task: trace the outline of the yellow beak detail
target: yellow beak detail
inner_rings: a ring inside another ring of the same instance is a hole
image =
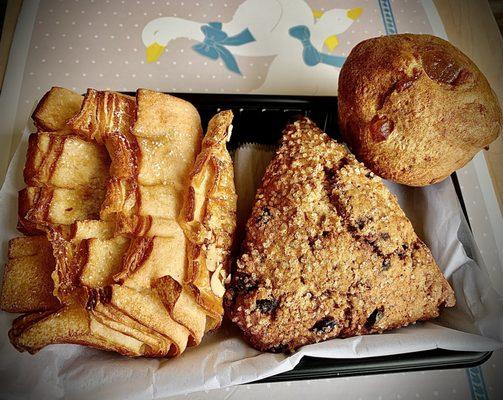
[[[325,39],[324,44],[328,49],[330,53],[334,51],[335,48],[339,45],[339,41],[336,35],[331,35]]]
[[[322,17],[324,13],[323,11],[315,9],[312,10],[312,11],[314,18],[318,19]]]
[[[356,7],[358,8],[354,8],[347,11],[347,15],[349,19],[355,20],[360,16],[363,11],[364,10],[360,7]]]
[[[162,54],[164,52],[165,46],[160,45],[156,42],[153,43],[147,47],[146,52],[146,58],[148,63],[156,62]]]

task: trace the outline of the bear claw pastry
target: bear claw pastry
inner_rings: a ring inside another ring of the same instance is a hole
[[[89,89],[84,97],[62,88],[53,88],[41,101],[33,116],[39,131],[30,137],[24,176],[27,187],[19,193],[19,230],[35,236],[12,239],[0,297],[0,308],[6,311],[27,313],[14,321],[8,337],[18,350],[33,353],[50,344],[63,343],[81,344],[132,356],[167,357],[181,355],[188,346],[198,345],[206,332],[220,326],[223,315],[223,284],[229,272],[230,256],[234,233],[236,201],[232,163],[226,147],[233,116],[231,111],[224,111],[213,117],[203,140],[199,113],[189,102],[166,94],[140,89],[135,96]]]

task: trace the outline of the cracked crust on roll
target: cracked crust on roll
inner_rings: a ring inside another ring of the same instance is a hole
[[[500,134],[503,122],[502,112],[497,98],[483,74],[467,56],[445,40],[429,35],[400,34],[375,38],[363,41],[353,48],[340,72],[338,90],[338,105],[339,125],[342,135],[360,161],[381,177],[411,186],[422,186],[439,182],[470,161],[476,153],[490,144]]]

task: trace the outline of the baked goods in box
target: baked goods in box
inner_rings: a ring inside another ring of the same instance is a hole
[[[55,87],[36,109],[37,126],[57,130],[53,132],[38,132],[31,137],[24,178],[29,186],[20,192],[19,225],[24,232],[41,236],[13,239],[0,299],[3,310],[28,312],[15,321],[9,335],[17,350],[34,352],[52,343],[76,343],[119,352],[131,356],[174,356],[183,353],[187,346],[199,344],[205,332],[220,325],[223,313],[222,302],[224,280],[228,272],[230,253],[235,226],[236,197],[234,188],[232,164],[226,146],[233,114],[226,111],[214,117],[203,142],[199,115],[191,104],[175,97],[147,90],[139,90],[136,97],[89,89],[78,113],[74,115],[69,112],[75,105],[75,94]],[[55,118],[58,107],[63,118]],[[21,294],[32,294],[30,298],[22,299]]]
[[[340,131],[358,158],[370,169],[381,177],[412,186],[422,186],[434,183],[442,180],[471,160],[476,153],[496,139],[501,130],[503,118],[497,98],[483,74],[471,60],[453,45],[439,38],[428,35],[401,34],[375,38],[364,41],[353,48],[340,73],[338,98]]]
[[[435,262],[428,248],[416,235],[411,224],[382,180],[355,159],[344,146],[331,139],[307,118],[302,118],[286,128],[280,147],[267,168],[255,198],[255,203],[246,226],[246,236],[225,297],[226,312],[253,346],[262,351],[287,352],[304,345],[336,337],[344,337],[379,332],[437,317],[442,307],[452,307],[455,302],[454,294]]]

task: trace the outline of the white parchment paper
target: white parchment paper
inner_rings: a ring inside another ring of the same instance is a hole
[[[236,329],[227,323],[217,332],[207,335],[199,347],[188,349],[180,358],[169,360],[131,359],[114,354],[73,345],[52,345],[33,356],[15,351],[6,337],[14,315],[0,312],[0,399],[87,399],[91,398],[116,399],[160,399],[171,395],[218,388],[253,381],[292,369],[305,355],[329,358],[359,358],[419,351],[438,348],[467,351],[486,351],[503,347],[503,300],[492,287],[470,232],[467,228],[451,179],[425,188],[409,188],[393,184],[389,184],[419,235],[429,246],[437,262],[455,290],[457,302],[456,308],[444,310],[441,317],[433,322],[422,323],[383,334],[333,340],[304,347],[289,357],[279,354],[260,353],[247,345],[240,337]],[[245,145],[234,153],[236,185],[239,197],[238,212],[238,224],[242,227],[252,203],[255,189],[272,154],[272,149],[256,145]],[[26,131],[11,164],[0,193],[1,263],[7,258],[7,240],[20,234],[15,230],[17,215],[17,191],[23,187],[22,172],[27,145],[28,131]]]

